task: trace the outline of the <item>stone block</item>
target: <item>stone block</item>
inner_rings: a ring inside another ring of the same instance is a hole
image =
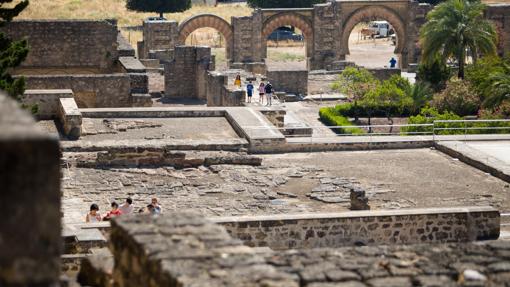
[[[37,106],[37,112],[35,116],[39,119],[43,120],[48,119],[56,118],[58,115],[60,103],[59,100],[61,98],[73,98],[73,91],[69,89],[55,89],[53,90],[26,90],[21,98],[21,102],[25,105],[30,107],[33,106]]]
[[[78,139],[81,135],[82,115],[78,108],[77,104],[73,98],[61,98],[60,100],[59,115],[59,119],[62,125],[63,131],[68,138],[73,140]]]
[[[31,116],[20,110],[16,103],[1,93],[0,98],[0,208],[3,214],[0,224],[0,286],[54,286],[58,283],[60,270],[61,237],[60,188],[60,153],[58,140],[38,130]]]

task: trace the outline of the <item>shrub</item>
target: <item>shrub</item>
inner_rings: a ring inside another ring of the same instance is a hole
[[[451,76],[452,72],[450,68],[444,64],[438,59],[432,63],[428,64],[423,64],[423,63],[418,66],[417,80],[428,83],[432,89],[436,91],[440,91],[440,90],[444,89],[446,83]]]
[[[461,116],[472,115],[476,115],[480,107],[481,103],[480,99],[469,82],[461,80],[457,78],[452,78],[447,84],[446,88],[441,92],[435,95],[432,102],[432,106],[436,108],[440,113],[444,113],[448,111]]]
[[[319,112],[320,120],[328,126],[355,126],[347,117],[339,115],[333,108],[326,107],[320,109]],[[332,129],[337,133],[342,134],[363,134],[365,131],[360,128],[351,127],[347,128],[336,128]]]
[[[462,120],[463,118],[451,112],[440,113],[435,108],[424,108],[419,115],[410,118],[408,124],[434,124],[434,126],[424,127],[405,127],[401,129],[401,133],[405,135],[410,135],[413,133],[432,133],[435,128],[435,135],[475,134],[489,134],[506,133],[510,132],[510,122],[500,122],[496,121],[490,122],[462,122],[444,123],[436,122],[442,120]],[[492,115],[486,115],[483,115],[483,119],[498,119]],[[444,128],[456,128],[451,130],[444,130]],[[498,129],[485,129],[488,128],[493,128],[498,126]]]

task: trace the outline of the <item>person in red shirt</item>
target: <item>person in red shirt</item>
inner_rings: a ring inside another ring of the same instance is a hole
[[[102,219],[105,221],[109,221],[112,218],[118,216],[122,214],[122,212],[119,208],[118,204],[116,202],[112,202],[111,204],[112,210],[108,212],[106,216]]]

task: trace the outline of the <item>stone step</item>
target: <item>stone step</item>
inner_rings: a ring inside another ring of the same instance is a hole
[[[91,286],[112,286],[112,274],[114,266],[114,259],[112,254],[109,249],[105,248],[101,248],[97,249],[91,249],[92,254],[88,255],[82,262],[80,270],[77,277],[77,281],[82,285]]]
[[[107,246],[107,241],[105,237],[102,232],[98,229],[85,229],[78,228],[74,229],[65,229],[62,234],[64,241],[64,254],[85,254],[89,253],[90,249],[95,248],[101,248]]]

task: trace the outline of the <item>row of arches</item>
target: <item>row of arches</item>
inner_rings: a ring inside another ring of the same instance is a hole
[[[371,5],[360,8],[349,15],[343,23],[342,32],[342,39],[337,39],[341,44],[341,54],[348,55],[352,52],[349,48],[350,35],[359,23],[377,20],[386,20],[393,28],[396,35],[394,54],[399,54],[403,51],[405,42],[406,28],[404,22],[400,16],[392,10],[383,6]],[[306,18],[295,12],[289,11],[275,14],[264,21],[262,31],[262,41],[261,46],[263,58],[267,58],[267,38],[277,29],[284,26],[289,26],[297,28],[302,33],[304,40],[304,55],[307,59],[313,57],[315,48],[321,47],[314,47],[314,29],[313,24]],[[204,28],[212,28],[219,32],[223,38],[226,51],[226,59],[233,59],[234,32],[231,25],[222,18],[212,14],[202,14],[194,16],[183,22],[179,26],[179,44],[185,44],[188,37],[195,31]]]

